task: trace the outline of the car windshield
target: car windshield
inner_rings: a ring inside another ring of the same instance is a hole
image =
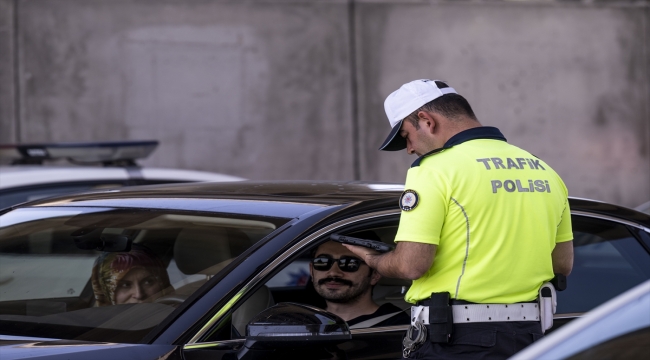
[[[45,207],[13,210],[0,217],[0,333],[7,335],[113,342],[137,343],[187,298],[242,253],[286,222],[286,218],[181,211],[103,208]]]

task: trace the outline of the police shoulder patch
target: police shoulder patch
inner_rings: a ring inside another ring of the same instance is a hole
[[[400,198],[399,204],[402,211],[409,211],[414,209],[417,205],[419,201],[419,197],[416,191],[408,189],[403,192]]]

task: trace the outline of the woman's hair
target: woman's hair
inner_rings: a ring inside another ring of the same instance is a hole
[[[160,284],[162,289],[166,289],[170,287],[169,277],[165,269],[165,265],[159,257],[149,249],[141,245],[133,244],[130,252],[106,252],[101,254],[96,260],[93,266],[92,271],[91,281],[96,302],[96,306],[116,305],[115,296],[115,292],[119,281],[132,269],[137,267],[148,269]]]

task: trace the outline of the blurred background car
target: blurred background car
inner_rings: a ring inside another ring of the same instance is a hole
[[[209,181],[239,181],[244,179],[239,177],[217,173],[180,169],[148,168],[138,166],[136,160],[143,159],[150,155],[158,145],[158,141],[124,141],[120,142],[66,143],[7,145],[0,145],[0,161],[8,165],[0,166],[0,209],[24,202],[61,194],[95,190],[106,190],[124,186]]]
[[[309,274],[310,252],[334,234],[357,236],[372,233],[374,238],[392,245],[402,213],[397,203],[404,186],[400,184],[325,182],[245,182],[176,184],[137,187],[62,196],[30,202],[0,212],[0,353],[7,359],[46,355],[62,359],[111,359],[120,358],[215,359],[239,357],[255,341],[263,343],[280,358],[329,359],[335,357],[353,359],[393,359],[401,357],[401,340],[407,325],[373,328],[339,326],[338,338],[318,332],[315,324],[295,322],[293,330],[283,329],[281,324],[255,340],[249,332],[252,319],[276,304],[291,302],[309,307],[302,319],[317,318],[324,304],[313,288]],[[570,198],[573,225],[575,260],[566,290],[559,292],[553,330],[559,328],[605,302],[650,279],[650,215],[615,205],[591,200]],[[382,278],[373,290],[373,299],[378,305],[389,303],[408,311],[404,295],[412,281]],[[117,290],[127,286],[132,268],[148,271],[142,286],[149,289],[136,303],[121,300]],[[294,357],[280,351],[287,340],[277,334],[296,334],[304,340],[289,347]],[[257,354],[266,359],[273,355],[260,350]],[[102,279],[116,279],[112,286]],[[311,334],[300,333],[299,328],[310,330]]]
[[[514,356],[510,360],[603,359],[639,359],[647,357],[650,352],[650,300],[650,279],[594,309],[581,318],[571,323],[539,341]]]

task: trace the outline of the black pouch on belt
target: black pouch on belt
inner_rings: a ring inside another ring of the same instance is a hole
[[[433,343],[448,343],[452,333],[453,323],[453,315],[452,308],[450,305],[450,293],[446,292],[441,293],[432,293],[428,306],[429,306],[429,329],[430,341]]]

